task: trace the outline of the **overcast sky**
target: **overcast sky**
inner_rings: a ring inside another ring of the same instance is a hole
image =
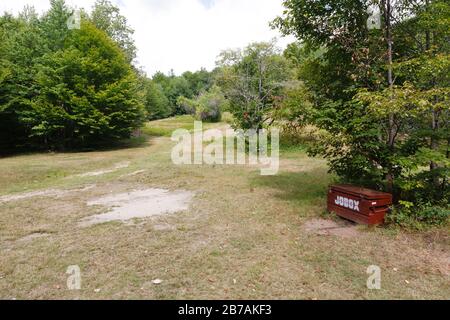
[[[252,41],[267,41],[275,37],[279,38],[279,46],[284,47],[294,39],[280,38],[279,32],[272,30],[269,26],[269,22],[283,11],[281,0],[111,0],[121,8],[122,14],[126,16],[131,27],[135,29],[135,38],[138,49],[138,63],[150,76],[157,71],[168,72],[173,69],[177,75],[187,70],[194,71],[204,67],[210,70],[214,67],[217,55],[224,49],[243,47]],[[27,4],[32,4],[40,13],[49,8],[49,0],[0,0],[0,12],[8,11],[16,14]],[[90,10],[95,0],[65,0],[69,5]]]

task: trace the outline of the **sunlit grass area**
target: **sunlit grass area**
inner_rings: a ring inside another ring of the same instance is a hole
[[[183,116],[179,116],[172,118],[159,120],[147,123],[143,130],[144,133],[153,136],[163,136],[170,137],[174,130],[181,129],[190,130],[188,131],[194,130],[194,124],[195,118],[189,115],[185,115]]]

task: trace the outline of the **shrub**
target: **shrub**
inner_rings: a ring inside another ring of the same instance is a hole
[[[401,201],[399,205],[393,208],[392,212],[387,217],[387,222],[399,225],[406,228],[419,230],[435,226],[443,226],[448,224],[450,216],[450,210],[448,206],[433,206],[429,204],[424,204],[416,206],[412,202]]]
[[[200,95],[197,99],[198,103],[196,113],[196,118],[201,121],[213,122],[217,122],[221,121],[222,116],[222,112],[227,106],[227,101],[219,87],[215,86],[208,91]]]
[[[181,109],[183,111],[180,113],[191,115],[195,115],[197,107],[197,101],[192,99],[189,99],[183,96],[179,96],[177,100],[177,108],[180,112]]]
[[[423,209],[422,209],[417,218],[422,222],[429,225],[440,225],[438,226],[444,225],[447,223],[450,216],[450,209],[441,207],[431,206],[433,207],[427,207]]]
[[[189,99],[183,96],[178,98],[177,102],[178,108],[179,108],[185,111],[185,113],[195,115],[196,119],[200,121],[211,122],[220,122],[222,117],[222,111],[226,109],[228,105],[228,101],[224,96],[219,87],[215,86],[208,91],[201,94],[195,99]]]

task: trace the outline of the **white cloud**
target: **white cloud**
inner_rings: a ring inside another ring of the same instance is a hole
[[[168,72],[172,69],[178,74],[187,70],[195,71],[203,67],[213,69],[217,55],[224,49],[243,47],[253,41],[267,41],[275,37],[280,37],[279,33],[269,27],[269,22],[283,11],[281,0],[112,0],[121,7],[122,14],[126,16],[130,24],[135,30],[135,37],[138,50],[138,63],[150,74],[159,71]],[[49,0],[16,0],[0,4],[0,11],[8,10],[15,13],[26,4],[33,4],[39,12],[48,8]],[[90,9],[95,0],[65,0],[69,4]],[[283,47],[294,39],[280,39],[279,45]]]
[[[15,0],[13,1],[3,1],[0,4],[0,13],[6,11],[10,13],[16,13],[20,11],[27,5],[34,6],[36,10],[40,13],[46,10],[50,7],[50,0]],[[95,1],[93,0],[66,0],[67,4],[73,7],[79,7],[90,8]]]

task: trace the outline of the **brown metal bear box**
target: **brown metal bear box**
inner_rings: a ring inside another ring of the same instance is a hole
[[[359,223],[369,225],[374,225],[383,224],[386,216],[392,203],[392,196],[391,194],[368,189],[350,185],[334,185],[330,187],[328,195],[328,211],[336,213],[337,215],[349,220]]]

